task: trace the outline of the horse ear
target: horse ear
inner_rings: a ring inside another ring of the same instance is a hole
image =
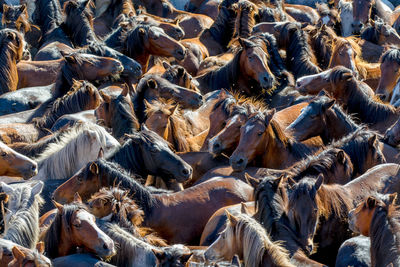
[[[241,265],[239,257],[237,254],[235,254],[232,259],[231,262],[231,266],[235,266],[240,267]]]
[[[155,80],[153,79],[149,79],[147,82],[148,87],[154,89],[158,88],[157,87],[157,84]]]
[[[170,116],[172,116],[175,112],[177,109],[179,105],[175,105],[173,106],[169,109],[170,113]]]
[[[316,191],[318,191],[324,180],[324,178],[323,174],[319,174],[319,175],[314,185]]]
[[[103,92],[105,91],[100,91],[100,95],[106,103],[110,103],[111,101],[111,97],[105,93]]]
[[[9,197],[6,193],[2,192],[0,194],[0,202],[7,203],[9,199]]]
[[[185,253],[180,257],[181,259],[181,263],[185,263],[188,262],[188,261],[193,254],[193,252],[188,252],[190,253]]]
[[[12,249],[12,251],[13,257],[19,261],[23,261],[26,256],[25,255],[17,246],[14,246]]]
[[[351,72],[346,72],[342,74],[342,80],[347,81],[351,81],[349,80],[353,79],[354,76],[353,75]]]
[[[75,192],[74,197],[74,201],[72,202],[82,203],[82,200],[78,192]]]
[[[97,159],[101,159],[104,158],[104,151],[102,147],[100,147]]]
[[[164,61],[162,63],[163,66],[166,70],[171,68],[172,67],[168,62]]]
[[[397,200],[397,192],[394,193],[389,195],[389,204],[393,205],[396,204]]]
[[[259,180],[251,176],[246,172],[245,173],[245,179],[247,183],[248,184],[252,186],[254,188],[256,188],[259,184],[260,183]]]
[[[245,49],[250,48],[252,46],[252,42],[246,39],[240,38],[238,38],[239,43],[241,46],[242,47]]]
[[[330,108],[335,104],[335,100],[333,99],[328,102],[323,104],[323,108],[324,110],[328,110]]]
[[[157,259],[162,260],[165,256],[165,255],[164,251],[159,249],[153,248],[152,249],[152,250],[154,254],[157,258]]]
[[[141,127],[141,131],[149,131],[149,130],[145,124],[142,124]]]
[[[8,11],[9,7],[7,4],[3,4],[3,13],[6,13]]]
[[[228,220],[233,226],[237,224],[238,220],[238,219],[227,210],[225,212],[227,216]]]
[[[377,139],[377,135],[375,133],[373,136],[369,138],[368,143],[370,147],[373,147]]]
[[[54,200],[52,200],[52,201],[54,205],[59,211],[59,212],[63,212],[63,205],[59,203]]]
[[[241,213],[249,215],[251,215],[251,212],[249,208],[246,204],[247,203],[241,202]]]
[[[24,12],[26,9],[26,5],[24,2],[24,4],[20,6],[19,10],[21,11],[19,12]]]
[[[35,196],[41,193],[44,186],[44,183],[41,181],[39,181],[33,185],[31,190],[31,194],[34,196]]]
[[[0,182],[0,187],[2,188],[2,192],[3,190],[7,195],[11,195],[14,191],[14,189],[10,186],[7,184],[3,182]]]
[[[143,36],[146,34],[146,30],[145,32],[144,28],[140,27],[142,28],[139,28],[139,34]]]
[[[273,181],[274,186],[277,188],[280,186],[282,181],[284,177],[284,175],[281,175],[281,176]]]
[[[367,208],[372,209],[376,206],[376,199],[374,197],[370,196],[370,198],[369,196],[366,202],[367,206]]]
[[[67,62],[72,63],[76,63],[76,60],[74,56],[68,55],[64,57]]]
[[[265,116],[265,123],[268,125],[275,114],[276,113],[276,109],[274,107],[273,109],[266,111]]]
[[[37,251],[41,254],[43,254],[45,249],[45,247],[44,242],[41,241],[37,243],[36,246]]]
[[[339,150],[336,156],[339,163],[340,162],[342,164],[346,163],[345,162],[345,155],[343,150]]]
[[[89,169],[92,173],[96,175],[99,174],[99,170],[98,166],[94,161],[89,167]]]

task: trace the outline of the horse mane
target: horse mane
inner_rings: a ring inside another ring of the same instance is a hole
[[[307,75],[316,74],[322,70],[316,65],[316,59],[314,53],[311,48],[309,44],[309,37],[307,33],[301,29],[299,25],[295,23],[286,23],[282,28],[280,32],[280,36],[279,41],[280,45],[286,48],[287,53],[286,58],[286,62],[288,69],[292,71],[296,79],[303,76]]]
[[[265,229],[256,221],[248,216],[243,214],[240,214],[235,217],[239,220],[234,227],[228,223],[226,228],[231,228],[236,238],[236,242],[240,242],[243,249],[243,258],[245,266],[262,266],[262,263],[268,263],[272,266],[293,266],[289,260],[289,252],[281,246],[282,242],[272,242]],[[241,236],[243,240],[239,240]]]
[[[295,141],[294,139],[285,135],[280,126],[275,120],[271,120],[269,124],[268,130],[270,134],[270,136],[272,136],[281,144],[287,149],[291,152],[296,159],[302,159],[307,155],[308,155],[312,154],[312,150],[305,145],[300,142]]]
[[[205,29],[200,35],[200,41],[206,33],[209,33],[215,41],[219,43],[225,50],[233,36],[236,15],[235,11],[231,8],[224,6],[220,4],[218,15],[214,22],[209,29]]]
[[[10,214],[10,219],[6,223],[4,232],[2,238],[13,242],[27,248],[33,249],[38,241],[39,235],[39,211],[44,202],[40,194],[36,194],[33,198],[31,195],[31,189],[26,186],[21,186],[14,191],[13,194],[19,194],[15,197],[9,196],[13,199],[21,202],[17,204],[18,210],[14,214]]]
[[[370,228],[371,250],[371,260],[376,262],[370,262],[377,266],[383,263],[392,263],[396,265],[400,263],[400,257],[399,253],[400,247],[400,213],[398,205],[391,204],[387,205],[379,201],[372,217]]]
[[[328,68],[328,66],[332,56],[332,51],[333,37],[337,37],[334,31],[330,28],[325,26],[321,26],[320,28],[316,28],[310,32],[310,36],[311,40],[312,40],[311,45],[314,51],[316,57],[318,61],[321,68],[324,69]]]
[[[64,224],[66,231],[70,233],[71,229],[70,226],[72,222],[72,217],[75,212],[79,210],[83,210],[87,211],[86,206],[80,203],[74,202],[73,203],[64,205],[62,212],[58,210],[55,218],[48,228],[41,234],[42,239],[45,244],[45,252],[46,256],[50,258],[54,258],[58,257],[58,249],[59,245],[62,240],[60,240],[61,236],[62,228],[63,224]]]
[[[348,217],[349,212],[352,208],[353,203],[351,197],[347,191],[341,185],[335,184],[322,184],[318,190],[316,196],[316,200],[318,208],[319,215],[324,216],[327,220],[332,213],[338,217],[344,219]]]
[[[370,25],[364,28],[361,32],[360,37],[365,40],[371,42],[375,44],[378,44],[380,35],[381,27],[382,25],[383,27],[384,22],[382,21],[377,20],[374,25]]]
[[[400,50],[396,48],[391,48],[393,49],[390,49],[383,54],[380,59],[380,63],[383,63],[387,61],[392,62],[394,62],[400,65]]]
[[[43,116],[39,118],[35,118],[32,120],[37,128],[43,129],[47,129],[51,128],[53,124],[57,121],[57,119],[66,114],[71,114],[86,110],[90,107],[89,105],[93,99],[100,99],[97,89],[92,86],[89,82],[85,81],[74,81],[71,90],[65,95],[59,98],[52,103],[51,107],[47,110]]]
[[[336,148],[327,149],[316,155],[311,155],[300,161],[289,168],[290,176],[294,181],[298,181],[306,176],[311,176],[316,177],[320,174],[323,174],[325,178],[329,177],[329,173],[333,173],[337,166],[337,154],[340,150]],[[346,164],[346,176],[350,178],[353,173],[353,167],[350,161],[350,165]],[[330,181],[324,181],[327,183]]]
[[[35,2],[36,4],[36,8],[34,12],[34,15],[36,22],[40,27],[42,29],[43,35],[48,33],[50,30],[56,26],[60,25],[63,21],[63,15],[61,11],[61,9],[60,2],[56,0],[37,0]]]
[[[257,6],[251,2],[246,0],[240,0],[239,2],[233,5],[233,8],[237,10],[237,14],[235,22],[234,32],[233,33],[233,37],[239,37],[246,38],[250,37],[252,30],[252,29],[256,23],[255,18],[256,13],[258,10]]]
[[[151,213],[152,206],[154,205],[154,199],[150,192],[147,188],[143,186],[134,179],[117,164],[112,162],[107,161],[103,159],[99,159],[93,162],[98,166],[99,172],[99,177],[107,181],[110,186],[117,185],[122,188],[129,190],[129,194],[134,201],[140,208],[144,212],[145,216]],[[87,169],[84,171],[89,172],[89,170]]]
[[[212,110],[212,112],[213,112],[220,107],[222,107],[222,111],[227,115],[229,115],[230,114],[232,110],[232,106],[236,104],[237,103],[237,99],[230,93],[229,93],[226,98],[218,100],[216,104],[214,106]]]
[[[0,92],[2,94],[11,91],[15,91],[18,81],[18,76],[16,68],[16,63],[22,58],[23,46],[23,38],[20,33],[14,30],[9,29],[5,29],[0,31]],[[10,40],[8,37],[9,34],[14,35],[15,40]],[[13,44],[14,41],[18,43],[18,47]]]
[[[117,140],[124,136],[124,134],[131,134],[139,130],[139,123],[134,111],[134,108],[130,96],[126,97],[120,94],[116,97],[112,95],[111,100],[115,108],[115,111],[113,115],[114,118],[111,121],[113,135]]]
[[[357,174],[362,174],[364,166],[366,163],[368,152],[370,149],[369,145],[368,140],[375,135],[377,135],[377,133],[371,130],[361,127],[360,128],[351,133],[344,137],[339,140],[332,142],[331,147],[338,148],[344,150],[350,158],[353,165],[353,178]]]
[[[385,104],[381,102],[376,98],[372,98],[365,93],[361,88],[362,84],[353,77],[352,76],[351,80],[343,81],[343,75],[350,72],[350,70],[344,67],[338,66],[333,69],[330,80],[333,86],[337,86],[337,84],[344,83],[345,88],[343,89],[347,96],[347,102],[345,105],[348,110],[353,113],[357,110],[357,117],[363,122],[370,124],[378,123],[386,120],[392,115],[396,113],[396,110],[393,106]]]

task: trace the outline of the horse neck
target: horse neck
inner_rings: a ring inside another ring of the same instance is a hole
[[[371,258],[371,266],[388,266],[391,262],[396,263],[400,262],[400,238],[399,233],[395,230],[398,229],[398,218],[391,218],[387,215],[387,211],[384,210],[378,207],[373,216],[370,227],[370,234],[371,244],[370,248]]]
[[[40,28],[41,28],[43,35],[47,33],[56,26],[60,25],[62,21],[61,7],[60,6],[59,1],[55,0],[46,1],[42,0],[40,1],[36,1],[37,9],[35,12],[43,11],[47,14],[46,15],[39,18],[43,20],[43,22]]]
[[[132,134],[136,132],[136,124],[135,119],[131,116],[134,116],[131,114],[119,114],[119,116],[115,116],[113,120],[111,122],[112,132],[114,137],[118,140],[124,136],[126,134]],[[117,111],[115,112],[120,112],[118,111]]]
[[[140,63],[142,67],[142,72],[145,73],[146,73],[148,69],[148,65],[150,60],[150,53],[145,49],[141,54],[131,58],[135,59],[138,63]]]
[[[175,148],[176,151],[181,152],[189,152],[190,150],[190,146],[187,139],[188,135],[187,130],[187,128],[184,122],[179,120],[181,119],[177,117],[177,116],[173,114],[168,120],[168,135],[170,143],[172,143]]]
[[[228,10],[224,8],[222,9],[221,9],[217,17],[214,22],[209,29],[204,31],[203,34],[207,32],[209,32],[215,41],[216,41],[225,49],[232,38],[234,29],[235,17],[231,18]]]
[[[77,27],[73,25],[68,25],[68,24],[64,22],[64,26],[70,34],[69,35],[71,36],[71,40],[76,46],[83,47],[93,42],[99,42],[89,22],[83,21],[78,25],[81,27]]]
[[[63,63],[61,63],[61,71],[60,71],[55,83],[53,94],[53,98],[55,99],[64,95],[69,91],[72,85],[72,81],[69,80],[69,77],[66,77],[67,73],[70,72],[69,67],[65,61],[65,59],[63,59]]]
[[[341,138],[342,137],[355,131],[360,128],[353,120],[349,117],[336,105],[326,113],[324,129],[324,133],[321,137],[323,140],[324,144],[330,143],[332,140]]]

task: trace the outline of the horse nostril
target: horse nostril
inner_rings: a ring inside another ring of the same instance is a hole
[[[108,250],[109,249],[107,245],[104,243],[103,245],[103,249]]]
[[[38,166],[34,165],[31,167],[32,171],[36,171],[37,167]]]
[[[237,164],[241,164],[245,161],[243,159],[239,159],[237,162]]]
[[[220,146],[220,144],[218,143],[214,143],[214,148],[219,148]]]
[[[182,172],[184,175],[188,175],[189,173],[189,172],[186,168],[182,170]]]
[[[198,98],[199,100],[203,100],[203,98],[200,94]]]

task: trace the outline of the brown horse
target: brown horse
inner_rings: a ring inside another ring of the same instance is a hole
[[[376,90],[376,94],[380,95],[380,98],[384,101],[389,101],[393,91],[395,87],[400,76],[400,51],[397,49],[390,49],[382,55],[380,60],[381,64],[380,66],[381,72],[381,78],[378,86]]]
[[[30,25],[29,20],[26,3],[18,6],[3,4],[2,9],[2,13],[3,13],[1,21],[3,28],[15,29],[17,31],[25,34],[26,33],[31,30],[31,23]]]
[[[43,255],[44,250],[44,246],[43,242],[39,242],[34,250],[30,249],[24,247],[7,240],[0,239],[0,249],[2,256],[0,260],[0,265],[3,266],[17,267],[24,266],[47,267],[53,266],[51,260],[47,258],[47,257]]]
[[[244,92],[248,95],[259,95],[262,89],[263,89],[268,91],[274,87],[276,80],[269,67],[269,57],[265,50],[257,44],[249,40],[239,38],[240,47],[231,60],[224,66],[197,77],[196,78],[200,85],[199,86],[200,90],[204,93],[210,92],[214,90],[218,90],[222,88],[227,89],[233,89],[239,92]]]
[[[39,86],[43,86],[55,83],[60,74],[61,70],[65,64],[67,64],[73,60],[71,56],[67,55],[63,58],[58,60],[42,61],[21,61],[17,64],[18,78],[18,84],[17,89],[21,88]],[[86,54],[79,54],[79,58],[75,63],[79,65],[79,68],[84,69],[88,79],[93,81],[92,76],[98,76],[119,75],[123,70],[123,66],[118,60],[107,57],[102,57]]]
[[[365,236],[369,236],[371,240],[370,250],[371,256],[371,266],[394,266],[393,264],[397,265],[400,261],[400,245],[396,241],[400,227],[400,216],[398,208],[396,204],[397,197],[397,193],[376,197],[370,196],[358,205],[355,209],[351,210],[349,215],[350,225],[350,229]]]
[[[0,142],[0,176],[14,176],[23,177],[24,179],[28,179],[36,175],[38,171],[37,167],[37,163],[31,160],[27,157],[15,151],[7,146],[2,142]]]
[[[0,88],[0,94],[17,90],[18,78],[17,67],[16,65],[18,61],[22,59],[22,57],[24,46],[24,39],[22,35],[16,31],[8,29],[0,30],[0,42],[1,46],[0,53],[0,60],[1,64],[0,69],[0,75],[1,79]]]
[[[215,242],[205,251],[204,255],[206,260],[209,260],[223,258],[226,260],[231,260],[234,256],[236,254],[243,259],[246,266],[260,266],[265,267],[270,266],[289,267],[296,266],[290,263],[288,252],[281,246],[271,241],[271,239],[264,228],[256,221],[247,215],[231,215],[227,210],[227,220],[226,227]]]
[[[379,81],[381,78],[380,64],[370,64],[366,62],[361,59],[361,49],[357,43],[351,37],[345,38],[337,37],[333,40],[332,47],[332,56],[330,61],[329,68],[341,65],[353,71],[354,76],[359,79],[364,81],[373,89],[377,88]]]
[[[394,29],[388,24],[387,24],[380,20],[375,20],[377,21],[371,23],[373,24],[369,26],[364,29],[361,33],[361,38],[374,44],[382,46],[389,45],[396,46],[400,44],[400,37]]]
[[[86,207],[82,203],[79,195],[76,195],[73,203],[64,205],[54,202],[54,203],[58,210],[55,218],[51,225],[41,234],[41,239],[45,244],[46,255],[51,258],[54,258],[67,255],[72,254],[76,251],[77,247],[81,247],[85,251],[93,253],[101,257],[107,258],[112,256],[116,253],[115,250],[114,243],[105,233],[100,230],[96,224],[94,216],[88,212]]]
[[[102,160],[97,160],[96,162],[90,163],[72,178],[58,188],[54,193],[55,199],[64,202],[71,201],[73,197],[71,193],[77,190],[85,199],[102,187],[111,185],[116,183],[129,190],[136,203],[144,212],[144,226],[152,228],[159,233],[161,237],[172,243],[176,243],[197,244],[200,238],[203,229],[208,220],[216,210],[224,206],[252,200],[252,188],[244,183],[233,179],[226,179],[222,180],[218,179],[190,188],[180,192],[169,194],[151,194],[150,191],[116,168],[117,166]],[[196,224],[190,224],[189,221],[196,221]],[[240,194],[237,189],[240,188]],[[194,210],[198,212],[190,212]]]
[[[142,12],[141,14],[135,17],[135,19],[142,22],[143,23],[153,25],[158,27],[164,30],[165,33],[176,40],[180,40],[185,37],[185,33],[183,29],[179,26],[179,23],[181,18],[173,19],[168,19],[161,17],[156,16],[145,12]]]
[[[350,70],[341,66],[337,66],[337,67],[330,69],[319,74],[303,77],[297,80],[296,87],[302,93],[316,94],[324,88],[335,98],[338,103],[342,104],[347,112],[353,114],[362,122],[367,124],[372,128],[382,133],[398,119],[400,111],[394,108],[390,105],[385,104],[375,97],[373,97],[374,94],[369,86],[364,83],[357,81]]]
[[[163,61],[163,67],[165,68],[165,72],[161,76],[166,79],[170,82],[191,90],[199,92],[198,86],[198,82],[191,76],[185,68],[179,65],[171,65],[167,62]]]
[[[331,253],[339,248],[342,242],[350,237],[348,230],[348,212],[366,197],[372,194],[385,192],[390,193],[395,192],[399,192],[399,165],[395,164],[383,164],[371,169],[356,179],[345,185],[322,185],[323,175],[316,179],[304,178],[294,185],[290,191],[290,201],[288,207],[290,220],[300,240],[301,244],[308,246],[308,252],[312,251],[312,242],[318,243],[317,253],[314,257],[326,262],[335,262],[336,253]],[[319,226],[318,230],[315,229],[318,224]],[[393,181],[387,184],[388,180]],[[334,255],[328,258],[327,255]]]
[[[256,24],[256,17],[258,10],[258,6],[249,1],[245,0],[242,0],[237,3],[231,6],[233,7],[233,8],[237,13],[236,17],[234,30],[233,37],[249,38],[251,34],[253,26]]]
[[[312,150],[304,144],[299,143],[290,137],[286,136],[277,122],[273,118],[275,111],[274,109],[265,112],[265,113],[258,112],[252,115],[245,125],[242,126],[240,130],[240,138],[239,145],[230,157],[230,166],[236,171],[243,171],[249,163],[254,162],[255,165],[259,167],[265,167],[277,169],[282,169],[288,167],[297,161],[311,154]],[[277,152],[281,157],[275,157]]]

